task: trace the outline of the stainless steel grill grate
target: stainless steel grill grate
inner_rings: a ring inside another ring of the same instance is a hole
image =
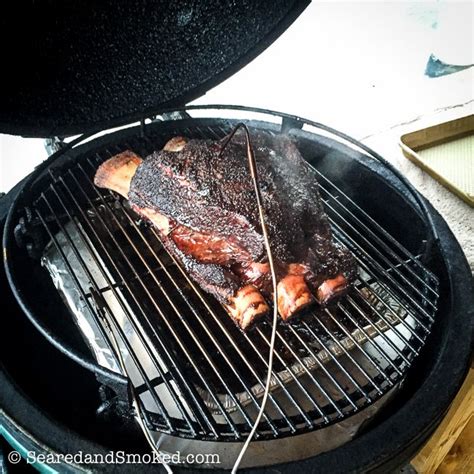
[[[142,402],[147,422],[151,428],[178,436],[208,440],[241,440],[247,435],[258,410],[265,378],[270,326],[266,320],[247,335],[238,330],[218,303],[199,289],[161,245],[157,232],[140,220],[124,201],[112,193],[94,187],[92,180],[98,165],[110,156],[129,148],[142,154],[155,148],[153,138],[138,137],[75,162],[58,172],[50,171],[50,182],[35,202],[34,211],[51,240],[51,245],[61,256],[84,306],[94,317],[103,337],[109,340],[103,321],[110,321],[127,359],[132,381]],[[336,238],[352,251],[359,265],[359,277],[352,291],[336,306],[324,309],[314,307],[296,322],[278,327],[271,394],[256,439],[280,437],[313,430],[351,415],[376,400],[401,380],[426,339],[435,315],[438,295],[436,278],[423,266],[418,257],[407,251],[328,178],[318,172],[321,194]],[[179,130],[180,134],[192,137],[222,138],[229,130],[224,127],[195,127]]]

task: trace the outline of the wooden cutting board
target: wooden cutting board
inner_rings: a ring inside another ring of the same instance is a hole
[[[405,156],[472,207],[474,207],[474,115],[466,116],[407,133],[401,136],[400,145]]]

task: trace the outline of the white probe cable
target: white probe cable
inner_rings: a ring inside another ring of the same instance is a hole
[[[221,153],[234,135],[238,128],[242,127],[245,131],[247,146],[247,155],[256,198],[261,226],[272,279],[273,293],[273,308],[272,329],[269,352],[268,363],[268,369],[264,393],[258,413],[253,426],[236,460],[232,469],[232,474],[236,474],[240,464],[254,436],[264,412],[270,389],[273,365],[273,357],[276,335],[276,331],[278,316],[278,303],[276,275],[264,213],[259,185],[255,159],[250,141],[250,135],[247,126],[240,122],[234,129],[222,146]],[[138,422],[147,440],[154,452],[160,456],[161,454],[144,422],[142,410],[132,386],[133,405],[138,415]],[[120,365],[124,374],[129,378],[114,332],[109,324],[109,330],[112,336],[115,348]],[[161,463],[169,474],[173,474],[171,467],[165,463]]]
[[[258,183],[258,178],[255,158],[251,144],[249,130],[245,124],[239,123],[233,130],[222,146],[220,154],[239,128],[243,128],[246,136],[247,148],[247,155],[257,203],[259,213],[259,217],[263,235],[272,279],[273,293],[273,308],[272,329],[269,352],[268,363],[268,369],[264,393],[258,413],[250,433],[243,446],[236,460],[232,469],[232,474],[236,474],[240,464],[254,436],[264,412],[270,389],[273,365],[273,357],[276,335],[276,331],[278,316],[278,303],[276,274],[270,244],[267,227],[266,226],[260,190]]]

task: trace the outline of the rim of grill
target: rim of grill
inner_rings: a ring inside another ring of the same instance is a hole
[[[141,398],[148,427],[173,435],[208,440],[242,440],[249,432],[259,407],[265,379],[269,337],[271,329],[268,318],[247,334],[237,328],[219,303],[201,290],[161,245],[157,231],[140,220],[123,199],[110,191],[96,188],[92,181],[98,164],[127,148],[142,154],[154,151],[153,134],[113,145],[59,170],[49,170],[49,182],[34,202],[33,211],[62,258],[88,310],[93,314],[105,340],[110,344],[103,318],[108,320],[135,367],[138,383],[134,384]],[[296,322],[279,324],[271,393],[256,438],[267,439],[310,431],[344,419],[370,404],[399,383],[424,344],[435,315],[438,296],[438,281],[416,256],[409,252],[329,179],[316,169],[321,195],[335,238],[352,252],[358,264],[359,276],[353,289],[335,306],[323,309],[314,307],[306,311]],[[175,131],[166,130],[169,137],[179,134],[197,138],[222,138],[232,127],[189,127],[182,130],[177,122]],[[154,372],[147,371],[114,314],[117,304],[135,332],[137,342],[148,356]],[[66,244],[76,258],[68,260],[63,250]],[[79,273],[88,277],[88,286],[80,282]],[[93,274],[96,269],[101,273],[100,282]],[[85,249],[90,261],[84,261]]]

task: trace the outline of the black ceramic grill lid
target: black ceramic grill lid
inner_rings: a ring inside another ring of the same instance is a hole
[[[141,118],[163,108],[180,106],[200,96],[251,61],[285,31],[308,4],[310,0],[232,0],[128,1],[124,0],[64,2],[63,1],[34,2],[6,8],[0,17],[0,44],[2,61],[5,67],[0,90],[0,132],[35,137],[66,136],[113,127]]]

